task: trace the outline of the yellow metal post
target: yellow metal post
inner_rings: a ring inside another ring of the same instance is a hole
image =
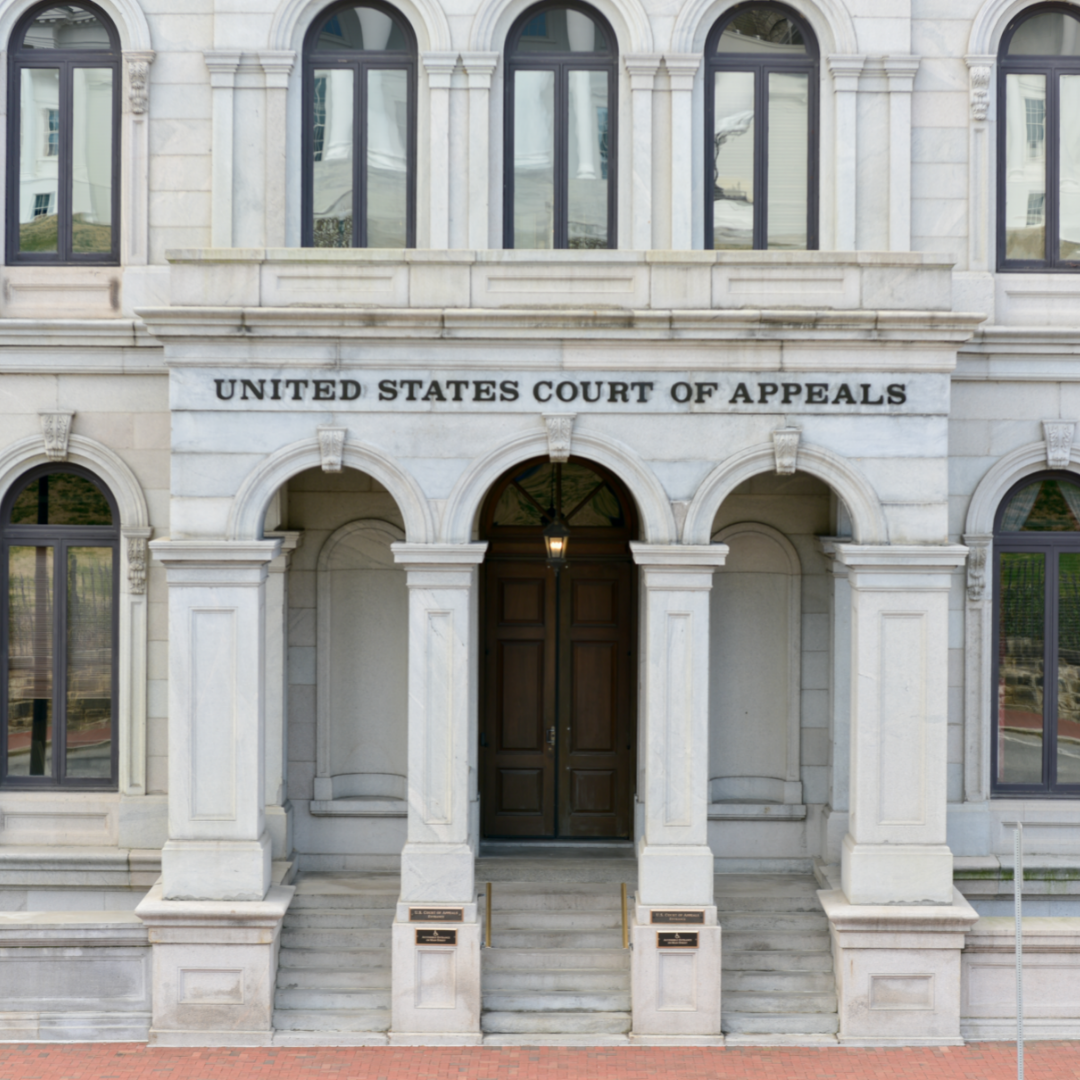
[[[623,948],[627,949],[629,945],[627,907],[627,895],[626,884],[624,881],[621,885],[622,934]]]
[[[487,948],[491,948],[492,944],[492,885],[489,881],[486,885],[486,906],[485,929],[485,944]]]

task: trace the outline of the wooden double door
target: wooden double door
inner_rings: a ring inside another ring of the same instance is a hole
[[[634,697],[634,568],[629,559],[573,560],[556,576],[543,560],[489,559],[484,568],[484,699],[481,718],[482,815],[484,836],[532,838],[627,838],[632,828]]]

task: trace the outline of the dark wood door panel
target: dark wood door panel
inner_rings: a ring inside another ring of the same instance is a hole
[[[617,642],[571,642],[569,673],[571,683],[569,696],[570,710],[568,729],[571,752],[615,752],[619,722],[617,683],[620,669]]]
[[[496,643],[497,712],[494,734],[496,751],[542,751],[544,747],[544,716],[545,641],[500,641]]]

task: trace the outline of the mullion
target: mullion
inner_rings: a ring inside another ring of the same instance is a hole
[[[68,558],[67,551],[70,541],[57,538],[54,542],[54,573],[53,577],[54,599],[53,686],[53,749],[54,759],[53,774],[55,783],[62,785],[66,777],[67,709],[66,679],[67,667],[67,605],[68,585],[67,576]]]
[[[73,241],[72,234],[73,217],[72,213],[73,183],[72,158],[73,152],[73,70],[71,62],[60,62],[60,91],[59,95],[60,113],[59,119],[60,135],[57,194],[58,204],[58,232],[57,255],[59,262],[71,262]]]
[[[353,134],[354,155],[353,168],[353,218],[352,241],[354,249],[366,247],[366,194],[365,185],[366,175],[364,167],[366,159],[367,132],[362,109],[367,101],[363,86],[365,66],[361,60],[356,60],[349,65],[354,73]]]
[[[569,215],[568,172],[569,90],[568,84],[570,68],[568,63],[555,63],[554,107],[555,117],[554,194],[554,211],[553,248],[557,250],[568,249]]]
[[[1046,232],[1045,243],[1046,262],[1048,267],[1057,267],[1059,263],[1059,209],[1058,202],[1060,191],[1059,152],[1060,131],[1058,121],[1058,82],[1060,75],[1057,67],[1052,64],[1045,68],[1046,95],[1044,117],[1044,138],[1046,149],[1046,169],[1044,205],[1044,219]]]
[[[753,243],[756,250],[766,250],[768,245],[767,223],[768,211],[766,194],[768,189],[768,70],[764,64],[758,64],[754,70],[755,86],[754,151],[754,212]]]

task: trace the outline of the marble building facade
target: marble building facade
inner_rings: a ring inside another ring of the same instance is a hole
[[[522,0],[399,0],[392,7],[307,0],[106,0],[78,5],[2,0],[8,228],[0,296],[0,511],[5,547],[5,747],[0,785],[0,970],[17,990],[0,1009],[0,1039],[147,1039],[157,1044],[282,1044],[273,1009],[283,924],[305,875],[396,876],[386,1025],[352,1041],[480,1044],[485,914],[475,860],[492,840],[539,852],[621,842],[637,861],[628,919],[632,1043],[723,1044],[721,875],[816,875],[835,973],[837,1030],[822,1036],[779,1021],[773,1035],[876,1046],[1010,1037],[1015,1019],[1005,901],[1012,891],[1012,822],[1026,824],[1030,1031],[1073,1038],[1080,1029],[1080,773],[1074,774],[1073,560],[1080,560],[1080,264],[1072,260],[1080,5],[1019,0],[798,0],[790,5],[620,0],[538,5]],[[569,530],[567,565],[546,563],[542,532],[555,521]],[[728,116],[725,78],[750,73],[757,89]],[[359,9],[367,47],[324,44]],[[441,911],[452,945],[424,937],[423,910]],[[692,947],[664,944],[655,925],[691,926]]]

